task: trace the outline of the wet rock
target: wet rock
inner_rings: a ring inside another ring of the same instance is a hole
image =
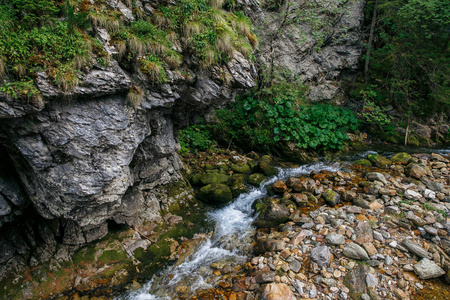
[[[340,195],[336,192],[331,189],[329,189],[325,191],[324,192],[322,195],[327,203],[327,204],[331,206],[335,206],[336,204],[340,203]]]
[[[214,183],[208,185],[201,188],[198,195],[199,199],[203,201],[204,202],[212,204],[224,204],[229,202],[234,198],[230,189],[227,185],[224,184]]]
[[[369,257],[366,251],[360,246],[354,243],[350,243],[344,247],[343,254],[344,255],[350,258],[358,260],[369,260]]]
[[[344,245],[345,243],[345,238],[343,235],[335,233],[331,233],[326,236],[326,240],[329,244],[334,245]]]
[[[331,254],[330,251],[329,247],[325,246],[318,246],[313,249],[310,254],[310,258],[320,266],[318,267],[321,267],[329,264]]]
[[[402,153],[398,153],[394,155],[391,159],[392,163],[396,164],[400,164],[405,165],[409,163],[412,159],[411,155],[407,153],[403,152]]]
[[[384,175],[380,173],[376,172],[370,172],[369,174],[368,172],[366,176],[369,180],[374,181],[376,180],[382,182],[383,184],[387,184],[387,181]]]
[[[234,172],[239,173],[247,174],[251,173],[251,169],[249,165],[247,163],[243,162],[241,163],[239,163],[231,165],[231,168]]]
[[[316,181],[310,178],[300,178],[291,177],[286,183],[287,186],[297,192],[309,192],[311,193],[315,191],[317,187],[315,182]]]
[[[298,206],[303,207],[307,206],[308,204],[308,196],[306,194],[294,193],[290,195],[292,196],[292,198]]]
[[[283,181],[276,181],[272,186],[273,191],[276,193],[280,194],[284,194],[288,189],[286,185]]]
[[[281,204],[275,203],[270,203],[267,207],[262,210],[258,218],[255,222],[256,227],[278,227],[279,224],[287,222],[290,215],[289,211],[286,206]]]
[[[214,173],[208,173],[203,175],[202,175],[199,180],[202,185],[217,184],[227,184],[229,181],[230,180],[230,176],[224,174]]]
[[[378,154],[369,154],[367,158],[368,158],[369,161],[371,161],[373,165],[379,168],[381,168],[388,169],[392,163],[391,160],[390,160],[383,156]]]
[[[265,175],[264,175],[260,173],[254,173],[250,175],[248,179],[248,183],[256,187],[259,187],[262,181],[264,181],[266,179]]]
[[[413,253],[422,258],[426,258],[431,259],[432,257],[432,255],[426,250],[422,247],[416,243],[409,239],[404,239],[402,242],[402,244],[406,249],[412,253]]]
[[[275,273],[276,272],[263,270],[261,271],[256,272],[255,279],[256,282],[261,284],[262,283],[274,282],[275,280]]]
[[[368,167],[372,166],[372,164],[369,160],[365,159],[359,159],[359,160],[352,162],[352,164],[357,165],[366,166],[370,166]]]
[[[245,184],[241,183],[238,183],[230,187],[233,197],[238,197],[239,195],[244,193],[247,192],[247,188]]]
[[[271,165],[272,159],[270,156],[266,155],[262,157],[261,157],[258,162],[258,167],[264,175],[269,176],[273,176],[277,174],[278,174],[278,169],[274,167]]]
[[[418,276],[422,280],[440,277],[441,276],[445,274],[445,271],[435,263],[427,258],[423,258],[423,259],[418,262],[418,263],[414,265],[414,271]]]
[[[349,290],[349,296],[353,299],[362,299],[362,296],[368,292],[366,280],[367,276],[370,271],[370,267],[364,264],[361,264],[347,273],[347,274],[344,278],[344,284]]]
[[[282,283],[272,283],[274,284],[269,284],[265,286],[262,294],[261,297],[262,300],[294,300],[298,299],[296,298],[291,290],[286,284]]]

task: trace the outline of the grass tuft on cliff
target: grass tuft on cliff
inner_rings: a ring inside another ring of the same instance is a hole
[[[133,71],[135,66],[145,73],[151,83],[160,84],[167,81],[166,70],[183,68],[183,63],[190,61],[190,67],[208,68],[216,64],[225,63],[232,58],[234,51],[241,51],[247,58],[252,53],[256,45],[250,22],[242,13],[235,13],[222,9],[223,1],[191,0],[183,0],[170,4],[163,1],[153,3],[151,8],[139,6],[135,1],[128,1],[128,12],[110,7],[104,1],[70,0],[64,2],[51,0],[0,0],[0,91],[12,99],[31,101],[38,101],[41,97],[35,83],[39,73],[44,71],[52,82],[65,93],[70,95],[77,86],[81,73],[93,68],[101,68],[109,65],[110,56],[97,37],[102,36],[107,32],[111,38],[107,46],[114,46],[113,57],[125,68]]]

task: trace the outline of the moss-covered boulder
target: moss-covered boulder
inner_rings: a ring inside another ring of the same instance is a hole
[[[208,173],[203,175],[202,175],[199,180],[200,184],[206,186],[204,185],[215,184],[227,184],[229,181],[230,180],[230,176],[224,174],[214,173]]]
[[[338,193],[331,189],[326,189],[328,190],[324,191],[322,195],[328,205],[333,206],[338,205],[336,204],[340,203],[340,196]]]
[[[248,176],[249,175],[241,174],[233,174],[230,179],[229,184],[231,186],[239,184],[245,184],[246,180],[246,179]]]
[[[201,188],[199,192],[198,197],[203,202],[211,204],[223,204],[227,203],[231,201],[233,197],[233,195],[230,189],[227,185],[219,183],[212,183]]]
[[[379,168],[384,168],[386,169],[391,167],[389,166],[393,163],[389,159],[381,155],[377,154],[369,154],[367,158],[375,166]]]
[[[396,164],[400,164],[405,165],[409,163],[412,159],[411,155],[405,152],[401,152],[394,155],[391,159],[392,163]]]
[[[264,175],[269,176],[273,176],[277,174],[278,174],[278,169],[271,165],[272,159],[270,156],[266,155],[262,157],[261,157],[258,162],[258,168]]]
[[[236,173],[240,173],[247,174],[251,173],[251,169],[249,165],[247,163],[243,162],[242,163],[238,163],[231,165],[231,169]]]
[[[238,197],[239,195],[244,193],[247,192],[247,188],[245,184],[241,183],[239,183],[232,185],[231,188],[230,187],[233,197]]]
[[[259,187],[262,181],[264,181],[266,178],[267,177],[260,173],[253,173],[255,174],[251,174],[248,179],[248,183],[256,187]]]
[[[372,164],[369,160],[365,159],[361,159],[357,160],[351,163],[354,165],[367,166],[372,166]]]
[[[190,179],[190,181],[193,186],[197,186],[201,185],[200,178],[205,174],[203,173],[195,173]]]

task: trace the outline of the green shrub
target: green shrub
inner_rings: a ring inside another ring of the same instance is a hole
[[[321,150],[332,149],[342,149],[343,144],[348,138],[345,132],[357,129],[357,121],[354,114],[349,110],[329,105],[314,105],[310,106],[299,104],[299,100],[289,95],[283,95],[273,98],[264,97],[259,99],[253,95],[239,99],[227,109],[216,111],[216,119],[215,132],[238,145],[245,148],[269,151],[277,147],[280,141],[291,141],[301,148],[309,148]]]
[[[199,123],[191,126],[183,130],[179,130],[179,137],[181,148],[181,153],[191,152],[196,153],[199,151],[203,151],[207,150],[217,143],[212,140],[212,136],[210,132],[210,127],[204,124],[204,121],[201,119]]]

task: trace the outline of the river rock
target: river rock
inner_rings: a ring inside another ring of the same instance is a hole
[[[432,153],[431,155],[431,159],[437,161],[448,163],[449,161],[449,160],[445,158],[441,155],[436,153]]]
[[[362,299],[362,296],[366,294],[368,290],[366,279],[370,271],[370,267],[364,264],[360,264],[355,268],[349,271],[344,278],[344,282],[345,286],[349,289],[349,294],[352,299]]]
[[[286,185],[282,180],[275,182],[272,186],[273,191],[276,193],[280,194],[284,194],[288,189]]]
[[[250,175],[248,179],[248,183],[256,187],[259,187],[262,181],[264,181],[266,179],[265,175],[264,175],[260,173],[254,173]]]
[[[372,242],[373,240],[373,232],[371,227],[369,223],[367,222],[358,222],[355,228],[356,242],[361,245]]]
[[[402,241],[402,245],[409,251],[414,254],[422,258],[426,258],[431,259],[432,257],[431,253],[430,253],[422,247],[411,240],[409,239],[405,239]]]
[[[275,203],[270,203],[267,207],[263,208],[258,218],[255,222],[256,227],[268,227],[266,228],[274,227],[278,227],[278,225],[287,221],[290,215],[289,211],[286,206],[281,204]]]
[[[258,167],[259,169],[264,175],[269,176],[273,176],[277,174],[278,174],[278,169],[274,167],[271,165],[272,159],[270,156],[266,155],[265,155],[258,160]]]
[[[212,204],[223,204],[227,203],[231,201],[233,197],[232,193],[229,187],[224,184],[215,183],[207,185],[201,188],[198,195],[199,199],[203,201],[204,202]]]
[[[425,177],[423,177],[420,179],[427,187],[427,188],[433,191],[438,192],[442,192],[443,188],[444,190],[444,186],[442,183],[431,180]]]
[[[261,298],[263,300],[295,300],[298,298],[296,298],[291,290],[286,284],[282,283],[273,283],[265,286]]]
[[[388,169],[392,163],[391,162],[390,160],[383,156],[378,154],[369,154],[367,158],[368,158],[368,160],[372,162],[373,165],[379,168],[381,168]]]
[[[400,164],[405,165],[409,163],[412,159],[411,155],[407,153],[403,152],[402,153],[398,153],[394,155],[391,159],[392,163],[396,164]]]
[[[315,182],[316,181],[310,178],[298,178],[292,177],[290,178],[289,178],[287,182],[286,181],[287,186],[297,192],[311,192],[311,193],[315,191],[317,187]]]
[[[336,192],[331,189],[329,189],[325,191],[324,192],[322,195],[327,203],[329,204],[327,205],[333,206],[338,205],[336,204],[340,203],[340,195]]]
[[[423,259],[418,262],[418,263],[414,265],[414,271],[418,276],[422,280],[440,277],[441,276],[445,274],[445,271],[435,263],[427,258],[423,258]]]
[[[275,272],[271,271],[268,271],[263,270],[256,272],[255,279],[255,281],[258,283],[266,283],[275,281]]]
[[[426,171],[425,166],[419,164],[413,163],[412,163],[408,165],[405,170],[407,175],[413,177],[420,179],[423,176],[427,174],[427,169]]]
[[[310,254],[310,258],[320,266],[318,267],[321,267],[327,265],[329,263],[331,255],[329,247],[325,246],[318,246],[313,249]]]
[[[354,243],[350,243],[344,247],[343,254],[344,255],[350,258],[358,260],[369,260],[369,257],[366,251],[360,246]]]
[[[334,245],[344,245],[345,243],[345,238],[343,235],[335,233],[331,233],[326,236],[326,240],[329,244]]]
[[[217,184],[226,184],[229,182],[230,178],[230,176],[224,174],[214,173],[207,173],[203,175],[202,175],[199,180],[202,185]]]
[[[372,165],[372,164],[369,160],[365,159],[361,159],[357,160],[351,163],[355,165],[367,166],[371,167]]]
[[[380,173],[376,172],[370,172],[369,174],[368,172],[366,176],[369,180],[374,181],[376,180],[382,182],[383,184],[387,184],[387,181],[384,175]]]
[[[365,200],[361,197],[357,197],[353,199],[352,202],[354,205],[362,208],[366,208],[366,209],[370,208],[370,206],[369,202]]]
[[[249,165],[247,163],[243,162],[239,163],[238,163],[231,165],[231,168],[234,172],[239,173],[247,174],[251,173],[251,169]]]

